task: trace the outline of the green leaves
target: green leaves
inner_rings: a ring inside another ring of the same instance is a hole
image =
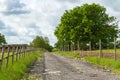
[[[114,16],[110,16],[107,14],[106,13],[106,9],[102,6],[101,6],[98,4],[92,3],[94,4],[85,4],[82,6],[78,6],[70,10],[66,10],[62,17],[61,16],[61,21],[59,25],[55,31],[55,35],[57,36],[59,42],[65,42],[61,44],[65,45],[69,43],[74,43],[74,44],[78,42],[76,41],[82,42],[86,42],[86,43],[90,41],[96,42],[95,43],[95,44],[100,40],[98,39],[104,40],[106,39],[105,43],[107,40],[108,39],[114,39],[112,38],[116,35],[117,37],[117,33],[120,31],[117,29],[118,25],[117,27],[118,22],[117,22],[115,17]]]
[[[4,35],[0,33],[0,45],[5,44],[6,44],[6,40]]]
[[[49,41],[48,37],[36,36],[35,40],[34,38],[33,41],[29,44],[32,46],[36,48],[43,48],[49,51],[52,51],[52,46],[49,45]]]

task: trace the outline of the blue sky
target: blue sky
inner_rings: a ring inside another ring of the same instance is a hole
[[[4,34],[6,37],[8,43],[11,44],[16,43],[18,44],[27,43],[31,42],[36,35],[45,36],[47,36],[50,40],[50,44],[53,45],[57,40],[55,36],[54,35],[54,31],[56,27],[59,23],[60,22],[60,18],[66,9],[67,10],[71,9],[76,6],[80,6],[86,3],[91,4],[91,3],[95,3],[99,4],[103,6],[107,9],[107,13],[112,16],[115,16],[119,21],[120,17],[120,9],[119,4],[120,6],[120,0],[0,0],[0,33]]]

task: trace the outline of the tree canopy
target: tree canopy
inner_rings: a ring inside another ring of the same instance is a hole
[[[92,43],[96,46],[98,42],[101,39],[105,44],[108,41],[113,41],[115,36],[116,38],[119,31],[118,28],[118,23],[115,17],[113,16],[109,16],[106,12],[106,8],[103,7],[98,4],[92,3],[94,4],[85,4],[82,6],[78,6],[70,10],[66,10],[64,14],[62,15],[60,24],[58,26],[55,31],[55,34],[58,40],[59,41],[55,44],[60,47],[60,46],[64,46],[70,44],[68,45],[72,44],[76,45],[78,41],[80,43],[83,48],[82,44],[86,45],[86,43],[90,42],[88,41],[92,41]]]
[[[33,38],[33,41],[29,44],[32,46],[36,48],[43,48],[49,51],[52,51],[52,47],[49,43],[49,38],[48,37],[36,36],[34,40]]]
[[[7,43],[4,35],[0,33],[0,45],[2,45]]]

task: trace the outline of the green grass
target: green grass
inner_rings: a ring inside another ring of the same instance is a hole
[[[103,49],[102,52],[105,53],[114,53],[114,49]],[[120,49],[116,49],[116,53],[119,54],[120,54]],[[99,50],[92,50],[92,52],[99,53]]]
[[[68,52],[58,51],[56,53],[60,55],[72,58],[79,59],[80,57],[80,55],[76,53],[72,52]]]
[[[112,59],[101,58],[97,57],[92,57],[88,56],[84,58],[86,59],[84,60],[88,60],[87,61],[92,63],[98,66],[101,66],[107,69],[113,70],[112,71],[120,74],[120,61],[117,61],[116,59],[116,61]]]
[[[20,80],[20,78],[24,75],[25,75],[26,72],[28,67],[36,60],[42,55],[42,52],[38,51],[34,51],[36,52],[31,52],[29,55],[24,58],[22,58],[19,60],[13,63],[15,64],[11,65],[13,64],[9,64],[8,68],[5,68],[4,65],[0,71],[0,80]]]

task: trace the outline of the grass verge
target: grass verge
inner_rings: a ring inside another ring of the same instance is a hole
[[[42,56],[42,52],[38,51],[33,51],[35,52],[32,52],[28,55],[26,57],[22,58],[19,60],[15,62],[14,62],[13,66],[12,64],[7,67],[9,68],[2,67],[2,69],[0,71],[0,79],[3,80],[20,80],[20,78],[24,75],[25,75],[26,72],[28,67],[36,60],[41,56]]]
[[[86,58],[85,56],[85,60],[87,60],[87,61],[92,63],[98,66],[101,66],[112,71],[112,72],[119,73],[120,75],[120,61],[117,61],[116,59],[116,61],[112,59],[109,59],[96,57],[87,56]]]

